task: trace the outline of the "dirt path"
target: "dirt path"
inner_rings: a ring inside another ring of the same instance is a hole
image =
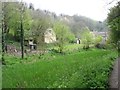
[[[112,71],[110,76],[109,81],[110,88],[117,88],[117,90],[120,90],[120,58],[116,60],[114,66],[113,67],[113,71]]]

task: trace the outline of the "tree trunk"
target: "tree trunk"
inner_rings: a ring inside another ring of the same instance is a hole
[[[22,4],[21,7],[21,12],[20,10],[21,14],[20,18],[21,24],[20,22],[21,26],[21,57],[23,60],[24,56],[24,35],[23,22],[23,14],[24,10],[23,3],[20,4]]]
[[[24,56],[24,37],[23,24],[21,19],[21,52],[22,56],[21,56],[23,60]]]
[[[4,9],[4,1],[2,4],[2,64],[5,65],[4,55],[5,53],[5,26],[4,28],[5,25],[5,21],[4,23],[5,19],[5,18],[4,14],[5,16]]]
[[[118,57],[120,57],[120,47],[118,47]]]
[[[5,64],[4,56],[5,52],[5,44],[4,31],[4,22],[2,20],[2,64]]]

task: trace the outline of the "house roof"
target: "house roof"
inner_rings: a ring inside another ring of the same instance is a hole
[[[104,37],[105,35],[106,37],[108,33],[106,32],[100,32],[94,31],[96,32],[92,32],[96,35],[99,35]]]

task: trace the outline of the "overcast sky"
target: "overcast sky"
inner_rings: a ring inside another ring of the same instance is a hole
[[[98,21],[102,21],[106,19],[108,11],[108,7],[109,8],[115,5],[117,1],[120,1],[120,0],[23,0],[24,1],[28,3],[33,3],[33,4],[35,8],[35,9],[39,8],[43,10],[48,10],[52,12],[54,12],[58,15],[62,13],[64,14],[71,15],[71,16],[75,14],[76,14],[80,15],[85,16]],[[107,3],[110,3],[111,2],[113,3],[109,4]],[[115,1],[113,2],[111,1]]]

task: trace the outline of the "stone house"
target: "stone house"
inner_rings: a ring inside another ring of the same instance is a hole
[[[44,42],[47,43],[52,43],[56,42],[56,35],[52,28],[49,28],[45,31],[44,36]]]

